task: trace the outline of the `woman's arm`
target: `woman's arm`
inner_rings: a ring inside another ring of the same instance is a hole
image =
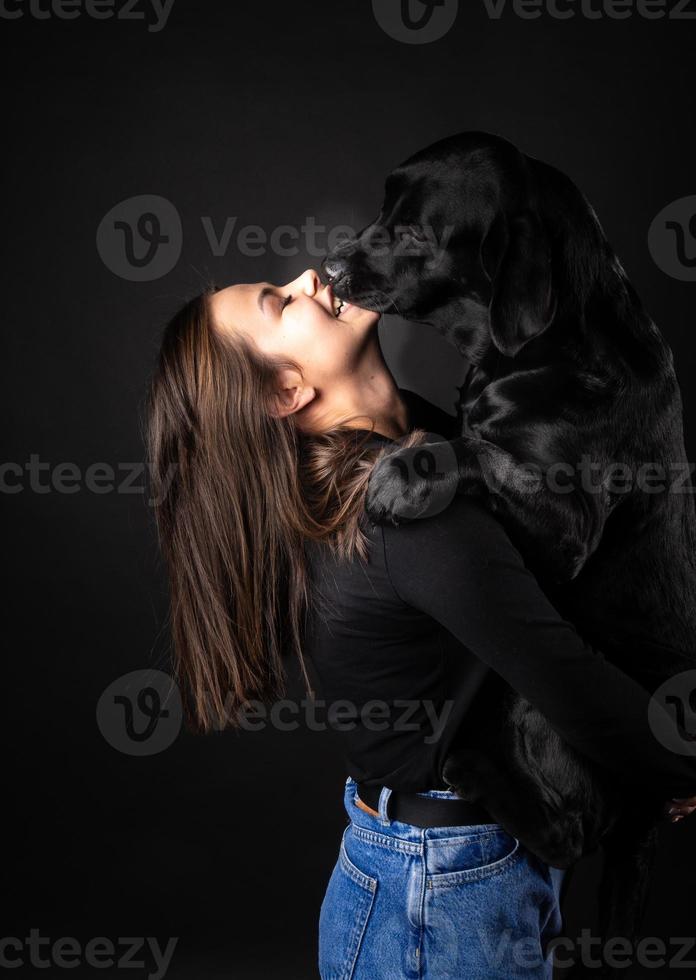
[[[549,601],[497,520],[476,501],[458,496],[449,508],[437,516],[396,527],[382,527],[386,564],[395,593],[403,602],[430,615],[544,714],[553,728],[573,747],[596,762],[667,795],[687,797],[696,793],[696,743],[690,756],[676,755],[656,738],[648,721],[649,692],[581,640],[573,626],[562,618]]]

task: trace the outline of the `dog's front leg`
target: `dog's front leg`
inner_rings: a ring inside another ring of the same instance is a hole
[[[505,524],[513,539],[533,567],[555,582],[568,581],[576,576],[598,544],[608,510],[607,502],[601,490],[594,493],[571,487],[570,492],[556,493],[547,469],[533,462],[522,461],[497,445],[483,440],[463,436],[451,442],[434,442],[399,450],[383,457],[376,465],[369,483],[366,504],[368,514],[375,523],[398,523],[431,516],[447,508],[458,492],[479,497]]]
[[[451,443],[457,463],[458,492],[478,496],[501,520],[530,565],[553,582],[560,583],[572,580],[580,571],[599,543],[610,507],[606,491],[601,487],[589,491],[577,485],[565,484],[560,493],[555,470],[534,460],[521,460],[500,447],[489,442],[463,437]]]

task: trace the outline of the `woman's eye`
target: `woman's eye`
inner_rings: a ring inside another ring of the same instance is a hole
[[[284,297],[281,306],[281,314],[293,301],[293,296],[288,296]]]

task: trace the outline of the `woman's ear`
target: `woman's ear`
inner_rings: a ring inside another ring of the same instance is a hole
[[[315,389],[305,384],[299,371],[292,368],[281,368],[276,375],[276,380],[271,400],[270,413],[273,417],[283,418],[298,412],[311,402],[316,396]]]

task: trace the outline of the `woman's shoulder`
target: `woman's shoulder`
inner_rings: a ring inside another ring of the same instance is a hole
[[[450,495],[444,494],[439,501],[436,494],[430,502],[426,502],[421,513],[404,514],[402,518],[398,518],[393,522],[385,522],[382,526],[390,533],[398,534],[403,531],[413,535],[432,533],[439,529],[468,528],[499,528],[505,533],[498,519],[480,497],[457,493]]]
[[[403,564],[415,561],[428,563],[439,562],[465,561],[469,565],[503,560],[517,563],[523,560],[500,521],[478,497],[457,494],[440,508],[429,508],[423,516],[409,518],[395,525],[387,523],[380,525],[380,533],[389,559]]]

